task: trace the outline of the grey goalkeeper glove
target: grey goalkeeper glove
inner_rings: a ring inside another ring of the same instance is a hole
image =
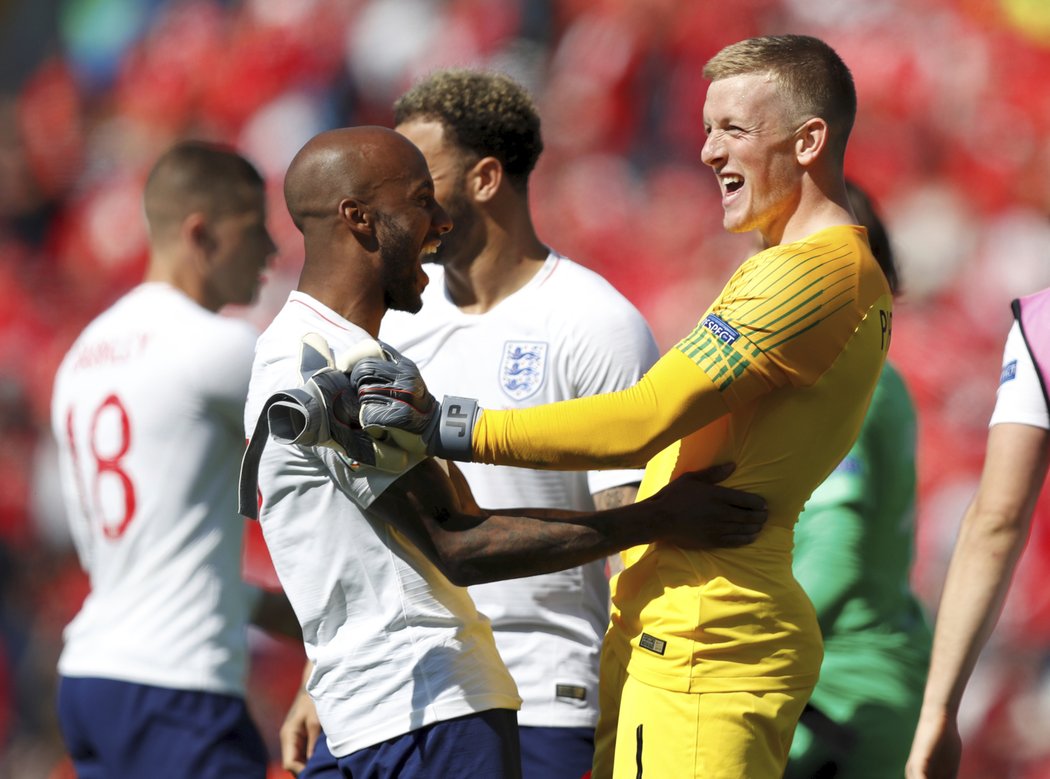
[[[447,395],[440,405],[429,391],[415,363],[384,344],[387,359],[364,357],[355,364],[351,372],[351,383],[356,387],[360,404],[359,420],[364,429],[381,440],[389,439],[408,451],[422,451],[445,459],[472,461],[472,434],[480,409],[475,399]]]
[[[268,433],[276,442],[307,447],[327,447],[340,454],[353,470],[367,464],[382,470],[398,472],[408,467],[411,457],[404,449],[380,442],[363,430],[358,420],[359,404],[347,370],[363,356],[382,356],[383,352],[378,342],[366,341],[336,362],[326,341],[316,333],[308,333],[302,340],[300,355],[300,373],[303,386],[276,392],[267,399],[242,459],[239,490],[239,511],[243,516],[258,518],[257,485],[259,463]]]
[[[376,465],[377,455],[374,440],[362,430],[358,421],[359,404],[347,373],[338,369],[327,342],[319,335],[311,333],[304,336],[301,347],[300,370],[303,381],[302,387],[275,393],[268,401],[267,419],[271,437],[283,444],[327,447],[358,463]],[[373,341],[366,341],[352,354],[343,356],[341,362],[350,364],[365,356],[382,356],[381,346]]]

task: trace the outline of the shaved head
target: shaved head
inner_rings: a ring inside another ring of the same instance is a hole
[[[284,186],[286,203],[293,222],[302,232],[308,220],[336,217],[342,200],[349,197],[371,205],[385,184],[427,175],[426,163],[420,151],[401,135],[378,125],[336,129],[319,134],[306,143],[292,161],[286,175]]]
[[[422,255],[435,253],[442,235],[451,228],[451,220],[434,198],[434,185],[423,153],[407,138],[387,127],[363,126],[331,130],[316,135],[303,146],[291,162],[283,182],[288,213],[304,237],[304,262],[298,288],[375,335],[386,309],[418,311],[427,277],[421,266]]]
[[[184,141],[175,145],[156,162],[149,175],[144,189],[144,209],[152,238],[157,241],[169,237],[190,213],[200,212],[214,218],[245,211],[255,206],[264,192],[264,182],[256,167],[227,146],[200,141]]]
[[[186,140],[175,144],[157,160],[150,172],[144,188],[143,203],[149,230],[150,257],[145,280],[166,283],[181,291],[208,310],[215,311],[228,304],[247,305],[255,299],[265,269],[276,248],[266,226],[266,187],[260,173],[249,161],[229,147],[204,141]]]

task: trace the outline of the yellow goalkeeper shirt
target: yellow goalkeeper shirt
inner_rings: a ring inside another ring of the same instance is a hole
[[[558,468],[622,467],[648,461],[639,499],[652,494],[682,473],[731,460],[737,468],[724,484],[764,496],[771,516],[758,540],[745,548],[697,551],[656,543],[624,551],[625,570],[613,582],[613,613],[605,651],[617,652],[635,678],[668,689],[694,692],[804,688],[816,683],[822,655],[821,639],[812,606],[791,572],[792,529],[807,498],[846,454],[857,435],[889,346],[893,300],[884,277],[872,256],[863,227],[839,226],[822,230],[798,242],[769,248],[745,261],[690,335],[665,354],[637,385],[625,391],[514,411],[484,411],[474,431],[474,459],[490,463]]]

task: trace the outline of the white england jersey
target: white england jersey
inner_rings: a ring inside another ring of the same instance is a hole
[[[601,276],[553,252],[539,271],[525,286],[482,315],[462,313],[447,297],[442,266],[427,265],[429,280],[420,314],[388,313],[382,322],[381,338],[416,362],[435,397],[450,394],[478,398],[483,409],[521,408],[622,389],[633,385],[658,357],[657,347],[642,315]],[[524,699],[518,723],[541,727],[593,727],[597,720],[598,662],[601,642],[608,624],[609,590],[602,560],[557,573],[469,587],[477,608],[491,619],[498,647]],[[642,471],[563,472],[459,463],[480,505],[487,508],[542,507],[593,510],[592,493],[641,480]]]
[[[1003,423],[1021,423],[1050,430],[1050,416],[1037,372],[1030,353],[1022,335],[1019,325],[1015,320],[1006,340],[996,404],[988,426]]]
[[[302,626],[307,655],[315,667],[306,687],[313,698],[332,753],[339,757],[436,722],[495,708],[516,710],[521,704],[513,681],[499,658],[488,621],[477,612],[465,589],[454,585],[406,538],[367,510],[372,503],[398,476],[364,467],[355,472],[332,450],[282,445],[267,441],[259,469],[262,529],[277,574]],[[303,335],[313,332],[323,336],[337,356],[368,337],[367,333],[309,296],[293,290],[284,307],[258,341],[244,424],[250,435],[268,396],[300,384],[299,351]]]
[[[57,373],[52,402],[52,423],[59,451],[62,487],[74,541],[92,588],[78,615],[66,629],[58,670],[66,676],[106,678],[165,687],[244,695],[250,589],[240,578],[244,523],[236,508],[238,468],[244,445],[242,419],[256,332],[244,322],[209,312],[176,289],[161,283],[145,283],[132,290],[88,326],[65,357]]]

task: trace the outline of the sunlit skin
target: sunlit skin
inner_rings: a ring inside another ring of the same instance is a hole
[[[437,252],[427,258],[445,266],[445,292],[464,313],[483,313],[526,284],[546,261],[549,251],[536,235],[529,213],[527,195],[512,186],[498,160],[491,156],[478,158],[475,153],[463,149],[446,139],[444,125],[434,120],[415,118],[398,125],[397,131],[418,146],[432,172],[436,198],[453,220],[454,230],[444,237]]]
[[[285,201],[293,221],[303,234],[306,251],[298,288],[376,337],[383,316],[391,304],[406,310],[419,310],[420,296],[428,281],[419,261],[439,247],[442,236],[452,228],[451,220],[435,199],[433,183],[423,155],[414,145],[388,128],[372,126],[331,130],[314,137],[296,154],[285,177]]]
[[[422,306],[422,293],[430,280],[421,265],[427,250],[421,253],[414,237],[393,218],[382,217],[377,213],[376,231],[380,254],[385,303],[388,309],[417,313]]]
[[[422,153],[426,161],[433,181],[435,198],[441,203],[445,203],[456,189],[460,187],[460,180],[463,174],[463,157],[444,139],[444,127],[437,121],[413,120],[397,126],[396,131],[410,140]]]
[[[385,295],[388,308],[416,313],[422,305],[421,295],[429,281],[420,264],[440,247],[435,235],[443,236],[452,228],[452,222],[437,200],[433,181],[425,164],[406,166],[403,175],[388,180],[379,191],[376,200],[376,234],[382,260],[381,274],[386,288]]]
[[[750,74],[715,80],[709,87],[703,112],[703,121],[707,138],[701,152],[702,162],[711,167],[717,177],[722,194],[725,230],[736,233],[758,230],[767,246],[781,244],[786,227],[798,208],[801,199],[800,182],[803,175],[797,156],[799,122],[791,121],[786,100],[778,93],[775,82],[766,74]]]
[[[466,175],[471,163],[464,153],[446,140],[444,126],[438,121],[417,119],[400,124],[395,129],[415,144],[423,154],[432,175],[436,199],[446,210],[453,222],[454,229],[444,236],[438,251],[427,259],[436,262],[450,264],[472,261],[484,248],[486,240],[483,219],[469,199],[466,190]]]

